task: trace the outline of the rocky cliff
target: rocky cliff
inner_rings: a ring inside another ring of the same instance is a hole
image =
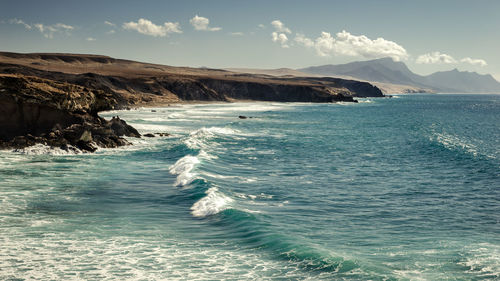
[[[247,100],[295,102],[319,102],[354,101],[353,97],[383,96],[379,89],[368,83],[355,81],[330,78],[313,79],[303,78],[277,78],[254,76],[244,76],[232,74],[218,75],[185,75],[171,74],[158,76],[106,75],[90,73],[75,74],[41,70],[36,68],[26,66],[0,63],[0,73],[17,74],[44,78],[56,81],[64,81],[91,89],[100,90],[110,93],[116,101],[118,107],[124,107],[132,105],[162,104],[186,101],[224,101]]]
[[[139,133],[133,128],[118,118],[107,121],[96,114],[100,111],[111,109],[116,102],[110,93],[99,90],[92,90],[81,86],[63,82],[59,82],[30,76],[8,75],[2,74],[0,78],[0,147],[8,147],[19,148],[39,143],[60,147],[67,149],[72,146],[84,151],[95,151],[96,147],[115,147],[129,144],[122,136],[140,137]]]

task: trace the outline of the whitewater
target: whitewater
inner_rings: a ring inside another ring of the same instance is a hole
[[[142,133],[170,133],[167,137],[128,139],[134,145],[115,149],[101,149],[92,154],[73,149],[67,151],[39,145],[16,151],[0,151],[0,280],[353,280],[500,280],[500,99],[500,95],[442,95],[416,94],[385,98],[360,99],[359,103],[318,104],[261,102],[194,104],[105,112],[100,115],[107,118],[118,115]]]

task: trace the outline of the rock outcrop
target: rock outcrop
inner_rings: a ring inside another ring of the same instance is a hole
[[[15,75],[0,75],[0,147],[7,148],[20,148],[40,143],[65,149],[72,146],[84,151],[94,151],[99,147],[115,147],[130,144],[120,136],[140,137],[139,132],[117,117],[108,121],[96,115],[99,111],[112,109],[116,102],[110,93],[99,90],[93,90],[80,86],[68,83],[49,80],[36,77]]]

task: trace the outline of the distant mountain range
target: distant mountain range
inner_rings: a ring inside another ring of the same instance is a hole
[[[414,73],[402,62],[396,62],[389,58],[383,58],[372,60],[355,62],[337,65],[328,65],[316,66],[300,69],[298,71],[309,74],[329,76],[347,76],[356,79],[364,80],[372,82],[386,83],[402,85],[407,85],[436,92],[479,93],[500,93],[500,83],[488,74],[482,75],[475,72],[459,71],[455,69],[449,71],[437,72],[426,76],[422,76]]]

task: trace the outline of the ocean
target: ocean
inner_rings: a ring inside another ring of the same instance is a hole
[[[360,99],[359,103],[316,104],[262,102],[172,105],[168,107],[106,112],[100,115],[107,118],[118,115],[142,133],[170,132],[168,137],[129,139],[134,145],[115,149],[99,149],[96,153],[69,155],[64,151],[39,145],[15,152],[0,150],[0,280],[500,280],[500,95],[445,95],[417,94],[382,98]]]

